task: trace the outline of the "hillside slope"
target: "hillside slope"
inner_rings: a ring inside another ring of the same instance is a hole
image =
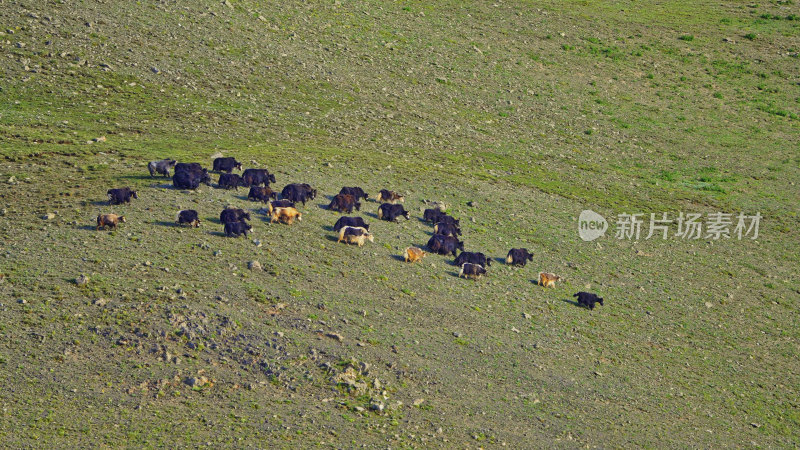
[[[0,194],[3,198],[0,305],[0,440],[8,445],[286,445],[523,446],[580,445],[649,446],[790,445],[798,440],[798,245],[797,184],[800,180],[800,82],[797,71],[800,31],[797,7],[790,0],[766,3],[512,2],[269,2],[266,1],[13,2],[2,8],[0,112]],[[145,162],[166,156],[211,166],[211,156],[220,153],[275,172],[279,183],[310,182],[322,195],[302,208],[305,220],[292,226],[272,225],[243,192],[204,188],[192,193],[171,189],[168,180],[149,178]],[[618,213],[762,213],[760,239],[615,239],[612,233],[591,244],[578,239],[577,217],[588,208],[613,221]],[[419,220],[426,200],[443,200],[463,223],[467,249],[497,257],[486,278],[475,283],[458,277],[452,258],[428,255],[421,264],[405,265],[398,258],[407,245],[424,245],[433,229]],[[361,249],[336,243],[330,227],[339,216],[323,208],[341,186],[363,186],[373,196],[383,187],[405,192],[412,219],[393,224],[376,220],[377,202],[367,201],[359,214],[371,222],[376,240]],[[228,203],[252,210],[255,235],[245,239],[224,239],[217,215]],[[140,198],[129,205],[107,206],[105,190],[126,185],[138,188]],[[509,268],[501,262],[510,247],[529,247],[536,257],[526,268]],[[92,221],[105,211],[125,214],[128,220],[116,232],[96,232]],[[606,304],[591,312],[571,305],[573,292],[598,291]],[[197,208],[204,223],[199,230],[173,227],[176,211]],[[534,285],[540,269],[566,277],[554,291]],[[91,279],[85,287],[73,281],[83,273]],[[264,270],[246,269],[256,259]]]

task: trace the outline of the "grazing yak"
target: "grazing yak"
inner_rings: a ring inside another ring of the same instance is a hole
[[[116,205],[130,202],[132,198],[137,200],[138,198],[137,192],[128,187],[122,188],[110,189],[106,192],[108,197],[110,205]]]
[[[179,225],[188,224],[194,227],[199,227],[200,221],[196,210],[182,210],[177,213],[176,223]]]
[[[455,256],[458,249],[462,251],[464,250],[464,244],[456,238],[449,236],[437,235],[433,235],[427,243],[427,247],[433,252],[442,255],[446,255],[451,254]]]
[[[328,207],[329,211],[330,210],[336,211],[344,213],[352,213],[353,208],[360,211],[361,204],[354,195],[348,194],[340,194],[334,196],[334,197]]]
[[[201,172],[205,170],[200,163],[177,163],[174,169],[175,173],[180,172],[188,171],[189,172]]]
[[[422,249],[415,247],[407,247],[404,252],[404,258],[405,262],[409,262],[411,263],[423,260],[422,259],[427,254]]]
[[[176,172],[173,176],[173,184],[175,188],[182,189],[187,189],[194,190],[202,183],[210,186],[212,182],[211,178],[206,169],[199,172],[192,172],[186,171]]]
[[[541,272],[539,274],[538,284],[544,287],[555,287],[555,282],[563,279],[553,273]]]
[[[213,164],[213,171],[231,173],[235,169],[241,170],[242,166],[240,162],[236,161],[234,157],[223,157],[214,159]]]
[[[264,203],[268,202],[270,198],[275,199],[277,198],[277,194],[273,190],[268,187],[256,186],[251,186],[248,195],[248,199],[254,201],[260,201]]]
[[[487,273],[486,269],[482,265],[470,263],[464,263],[461,267],[459,277],[471,278],[477,280],[483,275]]]
[[[236,208],[226,208],[221,212],[220,217],[220,222],[223,224],[237,222],[243,222],[246,220],[251,220],[250,213],[242,209]]]
[[[225,236],[230,237],[237,237],[243,234],[246,238],[247,232],[251,230],[253,227],[245,222],[229,222],[224,224],[224,230]]]
[[[396,203],[404,203],[404,197],[396,192],[386,189],[382,189],[379,193],[377,199],[378,202],[395,204]]]
[[[154,161],[148,162],[148,169],[152,178],[156,174],[160,174],[169,177],[170,175],[170,169],[174,168],[177,163],[177,160],[164,159],[164,160]]]
[[[428,222],[437,223],[441,221],[440,218],[447,215],[447,214],[437,209],[425,209],[423,215],[423,221]]]
[[[228,189],[232,188],[238,190],[238,186],[245,186],[243,179],[237,174],[225,173],[221,173],[218,182],[218,188]]]
[[[523,248],[512,248],[508,253],[506,260],[506,264],[512,265],[525,266],[528,260],[533,261],[533,256],[527,249]]]
[[[361,248],[367,240],[374,243],[374,237],[370,232],[363,228],[346,226],[339,231],[339,238],[337,242],[341,242],[344,241],[349,244],[356,244]]]
[[[346,226],[359,227],[369,230],[369,224],[365,223],[364,219],[360,217],[355,217],[341,216],[333,226],[333,230],[337,232]]]
[[[173,186],[180,189],[196,189],[202,183],[210,186],[212,182],[211,177],[207,170],[202,167],[199,163],[176,163],[173,179]]]
[[[453,223],[443,222],[438,222],[434,227],[434,234],[437,234],[456,237],[462,233],[459,227]]]
[[[574,293],[573,297],[578,297],[578,304],[591,310],[593,310],[596,303],[603,305],[603,298],[599,297],[595,294],[586,292],[579,292],[575,294]]]
[[[489,267],[491,263],[491,259],[484,254],[480,252],[466,252],[462,251],[455,259],[455,265],[460,266],[465,263],[469,263],[476,264],[480,265],[484,267]]]
[[[288,207],[295,208],[295,204],[291,201],[286,199],[281,199],[283,200],[279,200],[271,201],[267,206],[268,214],[271,215],[276,208],[284,208]]]
[[[437,209],[426,209],[423,214],[423,220],[426,222],[431,222],[435,224],[442,222],[452,224],[459,228],[460,222],[456,219],[446,213],[441,211]]]
[[[357,201],[361,199],[368,200],[368,194],[364,192],[363,188],[357,187],[343,187],[338,194],[352,195]]]
[[[316,197],[317,190],[312,188],[310,185],[306,184],[293,183],[284,187],[281,193],[281,198],[290,200],[295,203],[300,202],[304,205],[307,201],[312,200]]]
[[[398,221],[401,216],[406,218],[407,220],[410,219],[410,213],[404,209],[402,205],[396,204],[384,203],[380,205],[377,215],[379,219],[389,221]]]
[[[125,217],[120,215],[112,214],[102,214],[97,216],[97,225],[96,230],[105,229],[107,226],[113,228],[111,229],[116,229],[118,223],[125,223],[126,221]]]
[[[272,213],[270,222],[281,222],[290,225],[294,222],[295,218],[298,221],[302,221],[302,214],[296,209],[292,207],[286,207],[284,208],[275,208]]]
[[[258,186],[262,184],[268,188],[270,183],[275,183],[276,181],[274,174],[270,174],[267,169],[246,169],[242,174],[242,179],[244,180],[245,186]]]

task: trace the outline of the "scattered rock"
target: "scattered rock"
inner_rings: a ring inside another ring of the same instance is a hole
[[[332,338],[340,342],[342,342],[344,339],[345,338],[341,335],[337,333],[327,333],[326,336],[330,338]]]
[[[710,309],[711,308],[713,307],[713,304],[710,302],[705,302],[705,307]]]
[[[233,6],[229,0],[224,0],[223,3],[223,5],[229,8],[233,9]]]
[[[425,400],[422,398],[421,398],[414,400],[415,401],[411,404],[416,407],[421,405]]]
[[[257,247],[262,247],[262,243],[259,239],[255,239],[251,242]]]
[[[261,265],[258,260],[253,260],[248,263],[248,268],[252,271],[259,271],[263,270]]]
[[[459,338],[463,336],[463,334],[459,332],[453,332],[453,336],[457,338]]]
[[[475,207],[476,206],[476,202],[474,201],[469,201],[468,203],[467,201],[467,206],[471,207]]]
[[[12,176],[8,178],[7,182],[10,184],[15,184],[17,181],[15,176]]]
[[[21,298],[16,301],[20,304],[27,304],[27,301],[24,299]]]
[[[218,250],[214,251],[213,255],[216,256],[220,256],[222,255],[222,251],[221,250]]]
[[[152,262],[148,260],[149,261],[145,261],[144,264],[143,262],[144,266],[152,266]]]
[[[102,298],[98,298],[94,300],[93,304],[96,306],[103,306],[107,304],[108,303],[108,299]]]
[[[158,68],[154,67],[150,67],[152,68],[150,70],[155,74],[159,74],[161,72]]]
[[[106,138],[105,136],[101,136],[96,138],[95,138],[91,141],[96,142],[106,142]]]
[[[45,220],[51,220],[55,218],[57,214],[50,212],[42,216],[42,219]]]
[[[523,317],[528,320],[532,318],[532,315],[527,313],[523,313]]]
[[[323,165],[326,167],[331,168],[333,167],[332,163],[328,162],[327,162]]]
[[[513,328],[512,326],[511,331],[516,333],[520,333],[520,330],[519,330],[514,327]]]
[[[186,378],[186,384],[193,388],[200,388],[209,385],[209,381],[207,377],[203,376],[196,377]]]
[[[374,411],[381,412],[385,411],[385,407],[384,403],[380,402],[375,402],[370,404],[370,409]]]
[[[75,280],[76,285],[80,287],[84,287],[88,285],[90,280],[88,276],[81,274]]]

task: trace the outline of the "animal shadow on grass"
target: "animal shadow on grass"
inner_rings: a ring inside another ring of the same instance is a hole
[[[80,230],[85,230],[96,231],[96,225],[83,225],[75,227]]]
[[[317,206],[319,209],[328,210],[328,205],[330,204],[322,203],[318,203]]]
[[[215,236],[222,237],[226,237],[225,233],[221,231],[208,231],[207,233],[210,235]]]
[[[153,224],[166,227],[178,227],[178,226],[175,222],[169,221],[154,221]]]
[[[336,242],[338,241],[338,236],[326,235],[326,239],[329,241]]]
[[[364,211],[361,211],[363,214],[369,217],[373,218],[377,220],[380,220],[377,215],[376,213],[372,213]]]
[[[89,202],[92,206],[112,206],[110,201],[108,200],[95,200],[97,201],[93,201]]]
[[[586,308],[582,305],[575,301],[568,299],[561,299],[563,302],[571,304],[577,307],[588,309],[589,308]],[[538,281],[537,282],[538,284]]]
[[[492,258],[497,262],[501,264],[508,265],[510,264],[506,264],[506,258],[500,257],[495,257],[497,258]]]
[[[401,255],[393,254],[392,257],[394,259],[401,262],[405,262],[405,259],[403,255]]]

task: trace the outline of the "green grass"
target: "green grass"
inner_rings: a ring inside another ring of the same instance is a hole
[[[788,447],[798,441],[796,317],[800,270],[796,187],[800,180],[797,73],[798,21],[786,1],[731,8],[687,1],[652,4],[588,1],[564,3],[350,2],[266,4],[249,0],[216,2],[12,4],[0,11],[3,83],[0,87],[0,234],[0,340],[7,344],[0,353],[0,441],[6,446],[310,446],[462,447],[487,444],[513,446],[726,446],[743,442],[765,447]],[[194,194],[167,188],[170,180],[149,178],[146,162],[166,157],[209,164],[215,152],[276,173],[278,189],[288,182],[308,182],[321,191],[295,226],[270,225],[245,193],[203,187]],[[613,229],[592,244],[579,240],[574,222],[584,208],[601,213],[613,227],[619,213],[762,213],[760,240],[614,240]],[[459,279],[451,257],[432,255],[410,266],[397,259],[407,245],[424,246],[432,227],[417,220],[426,200],[443,200],[461,221],[467,248],[502,260],[510,247],[529,247],[535,258],[525,268],[508,267],[496,259],[480,281]],[[330,227],[339,215],[321,208],[343,185],[402,191],[412,220],[391,224],[373,218],[377,203],[365,201],[359,214],[370,223],[376,240],[362,248],[336,243]],[[236,239],[220,237],[219,212],[228,203],[252,210],[254,236]],[[95,232],[92,222],[100,212],[124,213],[129,221],[113,232]],[[136,187],[141,198],[128,205],[103,204],[108,187]],[[567,302],[581,289],[599,293],[608,301],[590,313]],[[350,366],[370,388],[354,395],[333,380]],[[172,226],[177,209],[198,209],[203,224],[199,230]],[[538,271],[552,271],[566,278],[552,290],[534,285]],[[214,385],[193,389],[185,380],[203,374]],[[83,272],[92,279],[84,289],[73,282]],[[385,404],[384,413],[368,409],[373,401]],[[264,271],[248,270],[251,260],[259,260]]]

